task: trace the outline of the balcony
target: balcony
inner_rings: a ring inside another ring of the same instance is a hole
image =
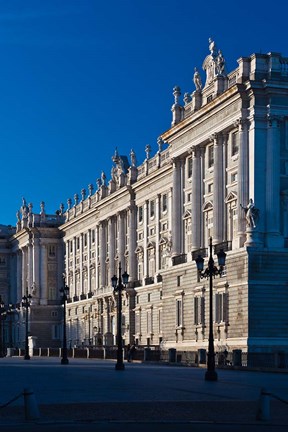
[[[175,266],[181,264],[183,264],[187,262],[187,255],[185,254],[182,254],[172,257],[172,265]]]

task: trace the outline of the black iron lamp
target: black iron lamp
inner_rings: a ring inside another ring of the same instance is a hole
[[[210,236],[209,245],[209,255],[208,266],[204,271],[204,259],[200,254],[195,260],[198,272],[201,278],[209,278],[209,336],[208,351],[207,370],[205,374],[205,380],[210,381],[217,381],[218,378],[217,373],[215,370],[215,352],[214,348],[213,327],[213,278],[217,275],[221,277],[223,273],[224,268],[226,259],[226,254],[222,248],[217,254],[218,260],[218,268],[214,263],[212,251],[212,239]]]
[[[117,320],[117,361],[115,367],[116,370],[124,370],[125,368],[123,361],[123,352],[122,329],[122,292],[126,287],[128,283],[129,277],[128,273],[126,271],[121,275],[121,263],[119,263],[119,272],[118,279],[115,274],[111,279],[112,285],[114,292],[118,294]]]
[[[24,359],[26,360],[30,360],[29,349],[28,339],[29,331],[29,309],[31,305],[32,295],[30,294],[28,294],[28,287],[26,290],[26,296],[25,294],[22,298],[22,307],[26,309],[25,316],[25,352]]]
[[[61,295],[62,299],[63,309],[63,340],[62,353],[61,364],[65,365],[69,364],[69,362],[67,352],[67,345],[66,324],[66,303],[68,299],[69,295],[69,288],[66,284],[65,275],[63,275],[63,286],[60,290]]]

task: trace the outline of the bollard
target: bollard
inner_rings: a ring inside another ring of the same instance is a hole
[[[40,415],[38,407],[34,393],[30,388],[25,388],[23,392],[24,399],[25,417],[26,420],[35,420],[40,418]]]
[[[265,390],[267,389],[263,388],[262,388],[260,393],[258,409],[256,419],[262,421],[269,421],[270,419],[270,393]]]

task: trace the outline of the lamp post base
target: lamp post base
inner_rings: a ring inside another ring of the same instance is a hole
[[[115,370],[124,370],[125,368],[124,364],[122,363],[116,363],[115,368]]]
[[[61,360],[61,364],[65,365],[69,364],[69,362],[68,358],[62,358]]]
[[[207,370],[205,374],[205,380],[210,381],[216,381],[218,380],[218,376],[216,371],[214,370]]]

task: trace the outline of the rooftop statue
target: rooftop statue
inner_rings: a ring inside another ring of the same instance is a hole
[[[195,66],[194,70],[194,74],[193,79],[196,89],[196,91],[201,91],[202,89],[202,82],[201,77],[199,73],[199,72]]]

